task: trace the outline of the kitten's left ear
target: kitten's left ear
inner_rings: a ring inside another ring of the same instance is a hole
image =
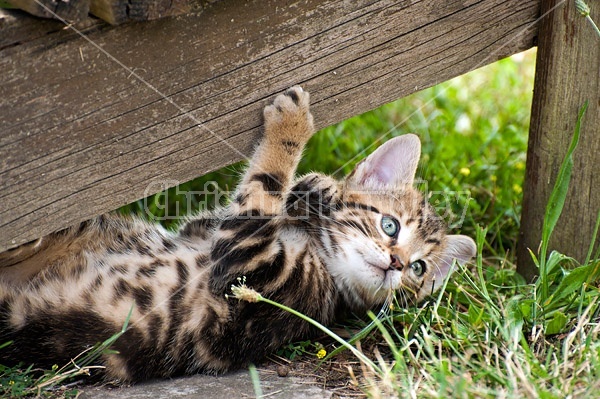
[[[370,155],[358,164],[352,173],[348,176],[347,181],[351,187],[376,190],[394,188],[404,184],[412,185],[420,157],[420,141],[417,135],[411,134],[406,134],[389,140],[379,147]]]
[[[454,260],[461,264],[468,262],[473,257],[476,255],[476,245],[473,239],[467,236],[461,235],[446,235],[447,244],[446,248],[439,262],[434,266],[435,286],[436,289],[441,286],[443,281],[449,273]]]

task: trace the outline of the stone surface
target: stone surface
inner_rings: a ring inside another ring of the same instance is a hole
[[[212,399],[235,398],[256,398],[254,387],[248,371],[244,370],[219,376],[199,375],[168,380],[157,380],[125,387],[94,387],[84,388],[80,399],[115,399],[119,398],[144,399]],[[265,372],[260,372],[260,386],[262,390],[263,397],[274,398],[299,399],[311,399],[332,398],[333,392],[319,387],[307,380],[297,377],[278,377],[275,373]]]

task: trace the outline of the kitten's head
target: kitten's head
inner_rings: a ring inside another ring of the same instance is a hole
[[[405,298],[418,302],[439,288],[449,273],[454,260],[463,263],[475,256],[476,246],[471,238],[461,235],[448,235],[443,220],[438,216],[433,208],[412,185],[420,155],[420,142],[417,136],[408,134],[387,141],[368,157],[359,163],[353,172],[343,181],[342,200],[343,206],[335,217],[340,232],[331,235],[330,251],[326,251],[328,260],[328,268],[341,292],[350,306],[358,309],[371,307],[383,303],[393,289],[401,291]]]

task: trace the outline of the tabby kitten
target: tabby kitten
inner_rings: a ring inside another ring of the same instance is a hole
[[[129,381],[201,372],[221,372],[259,360],[283,344],[313,336],[315,332],[306,322],[263,303],[249,303],[225,297],[242,276],[250,287],[325,324],[331,324],[337,316],[348,311],[361,312],[382,305],[395,289],[418,302],[438,288],[449,272],[454,259],[464,263],[476,253],[473,239],[459,235],[446,235],[443,222],[412,184],[421,149],[417,136],[408,134],[388,141],[357,166],[342,182],[316,172],[297,179],[293,177],[304,146],[314,131],[308,93],[294,86],[264,109],[265,133],[230,204],[223,209],[188,220],[176,234],[137,219],[102,216],[0,255],[0,342],[13,341],[0,351],[0,364],[14,364],[20,361],[39,366],[66,363],[81,352],[119,331],[133,306],[128,330],[113,345],[117,352],[102,356],[107,378]]]

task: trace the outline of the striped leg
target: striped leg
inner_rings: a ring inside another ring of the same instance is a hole
[[[309,95],[299,87],[293,87],[277,97],[272,104],[264,109],[265,133],[254,154],[225,218],[215,233],[211,255],[214,265],[211,277],[211,286],[214,294],[224,294],[237,277],[254,275],[259,277],[247,282],[255,288],[270,286],[269,280],[276,277],[275,269],[281,269],[285,261],[285,250],[278,234],[280,227],[275,216],[282,214],[284,203],[304,146],[314,131],[311,115],[309,111]]]
[[[243,179],[239,187],[235,199],[239,207],[238,214],[244,214],[253,211],[261,211],[263,215],[274,215],[282,213],[283,197],[288,190],[305,145],[314,132],[313,121],[309,109],[309,94],[296,86],[277,96],[272,105],[267,106],[264,110],[265,130],[264,137],[256,149]]]

